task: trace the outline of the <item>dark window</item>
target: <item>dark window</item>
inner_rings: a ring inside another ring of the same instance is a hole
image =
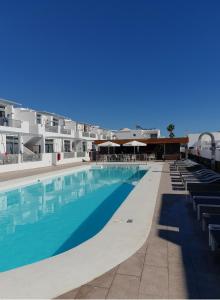
[[[51,139],[46,139],[45,142],[45,152],[48,153],[53,153],[54,152],[53,147],[53,140]]]
[[[7,136],[6,139],[6,152],[9,154],[18,154],[18,137],[14,136]]]
[[[136,135],[137,134],[133,134],[134,138]]]
[[[59,123],[58,119],[54,118],[53,119],[53,126],[58,126]]]
[[[158,137],[157,134],[158,133],[154,134],[150,134],[150,138],[157,138]]]
[[[86,152],[87,151],[86,142],[83,142],[82,144],[83,148],[83,152]]]
[[[64,152],[70,152],[70,141],[68,140],[64,140]]]
[[[36,120],[37,124],[41,124],[41,114],[37,114]]]

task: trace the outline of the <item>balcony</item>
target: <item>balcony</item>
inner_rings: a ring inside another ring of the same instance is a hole
[[[94,133],[90,133],[90,137],[92,138],[96,138],[96,134]]]
[[[89,132],[82,132],[82,136],[85,137],[89,137]]]
[[[0,126],[11,127],[17,128],[21,128],[22,121],[8,118],[1,118],[0,121]]]
[[[69,129],[61,127],[60,132],[62,134],[72,135],[71,134],[71,129]]]
[[[45,131],[50,132],[58,133],[58,126],[54,126],[46,125],[45,127]]]

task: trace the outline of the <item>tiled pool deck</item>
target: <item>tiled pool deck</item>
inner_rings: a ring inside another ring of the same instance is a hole
[[[164,167],[159,190],[153,223],[149,237],[143,247],[127,260],[115,268],[89,283],[76,289],[62,295],[57,298],[64,299],[93,299],[106,298],[110,299],[165,298],[220,298],[220,263],[218,257],[213,256],[208,248],[207,237],[202,232],[193,215],[191,205],[187,203],[184,191],[178,190],[178,186],[172,185],[170,174],[169,165],[167,162]]]

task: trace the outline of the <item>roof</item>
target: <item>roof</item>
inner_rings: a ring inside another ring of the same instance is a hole
[[[123,128],[118,131],[131,131],[131,129],[127,128]]]
[[[2,103],[6,105],[21,106],[21,104],[13,101],[1,98],[0,99],[0,103]]]
[[[172,138],[158,138],[140,139],[134,139],[137,141],[142,142],[148,144],[184,144],[188,143],[188,137],[176,137]],[[111,141],[116,142],[119,144],[124,144],[131,141],[131,139],[119,139]],[[104,140],[98,140],[94,141],[97,145],[104,142],[102,141]]]
[[[62,119],[66,119],[70,120],[70,118],[65,116],[60,115],[58,114],[45,111],[37,111],[37,113],[43,114],[56,117]]]

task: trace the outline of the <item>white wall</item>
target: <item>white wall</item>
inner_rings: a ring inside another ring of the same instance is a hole
[[[6,135],[4,134],[0,134],[0,153],[6,153]]]
[[[36,124],[36,112],[31,110],[19,108],[15,108],[14,111],[14,119],[18,120],[25,121],[29,122],[31,125]]]
[[[133,139],[138,138],[136,139],[150,138],[151,136],[151,134],[157,134],[159,138],[160,134],[160,130],[156,129],[157,130],[129,130],[125,131],[123,130],[114,132],[114,136],[115,135],[117,139]]]

